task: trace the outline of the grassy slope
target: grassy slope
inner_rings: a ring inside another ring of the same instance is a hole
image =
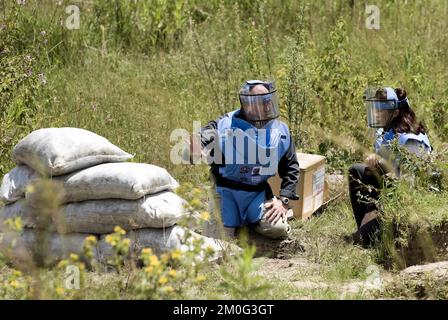
[[[376,250],[368,250],[346,243],[342,237],[354,230],[355,226],[347,200],[345,198],[335,206],[325,210],[319,217],[314,217],[309,222],[293,221],[294,230],[293,235],[304,246],[304,251],[292,252],[287,259],[270,258],[269,256],[256,258],[254,261],[259,264],[257,274],[261,275],[271,285],[271,289],[263,294],[263,298],[284,299],[368,299],[385,297],[390,298],[415,298],[418,290],[401,283],[398,270],[385,269],[382,264],[378,263]],[[123,289],[126,282],[133,283],[133,277],[143,271],[139,270],[125,271],[120,275],[105,273],[96,273],[88,272],[86,276],[86,286],[77,294],[78,298],[89,299],[119,298],[130,299],[135,298],[130,289]],[[184,293],[186,297],[194,297],[199,299],[234,298],[233,294],[217,291],[216,283],[220,283],[222,279],[219,270],[221,266],[232,270],[228,263],[219,266],[213,265],[207,267],[207,281],[201,285],[187,289]],[[364,286],[373,272],[379,272],[384,288],[380,291],[369,291]],[[44,271],[44,277],[62,282],[63,276],[59,271]],[[3,266],[0,273],[3,277],[11,272],[10,268]],[[436,210],[442,210],[448,204],[444,203],[442,208],[432,208]],[[441,285],[438,290],[445,288]],[[387,284],[392,283],[394,288]]]
[[[169,54],[159,54],[149,57],[127,53],[112,48],[102,53],[93,49],[83,50],[80,61],[51,68],[47,75],[51,94],[50,103],[42,102],[36,116],[35,128],[50,126],[70,126],[86,128],[104,136],[124,149],[137,155],[135,160],[165,166],[178,180],[201,184],[207,182],[207,168],[203,166],[192,167],[176,166],[169,161],[169,135],[174,128],[184,128],[192,132],[192,121],[197,120],[203,123],[236,106],[237,100],[234,94],[242,80],[267,73],[262,44],[258,56],[259,70],[248,68],[247,36],[245,31],[249,24],[247,20],[241,19],[230,10],[224,10],[198,28],[199,48],[191,34],[187,34],[184,47]],[[381,31],[369,31],[364,28],[364,7],[357,5],[353,19],[347,24],[349,76],[365,76],[383,69],[385,82],[410,88],[413,106],[429,125],[431,138],[436,148],[440,150],[445,139],[433,119],[434,101],[444,101],[448,75],[446,69],[447,58],[445,49],[447,45],[446,20],[446,6],[441,2],[434,2],[428,9],[417,3],[411,7],[393,5],[384,0],[380,5],[383,9]],[[371,265],[378,265],[382,273],[390,273],[376,263],[378,252],[365,250],[346,244],[341,237],[354,230],[355,225],[347,198],[327,209],[322,215],[306,223],[295,222],[294,234],[305,247],[305,252],[294,254],[292,267],[285,267],[285,275],[266,274],[272,281],[274,288],[271,293],[274,298],[340,298],[345,283],[364,281],[368,275],[366,268]],[[360,139],[352,124],[362,131],[364,124],[363,104],[345,105],[349,117],[341,123],[329,118],[326,129],[322,133],[320,112],[333,106],[323,99],[315,97],[311,114],[305,115],[305,143],[297,148],[319,153],[319,143],[333,141],[337,145],[326,154],[331,160],[331,169],[344,169],[369,148],[368,141]],[[322,63],[324,46],[329,42],[328,35],[335,25],[338,17],[336,8],[315,5],[310,11],[304,53],[314,79],[319,80],[317,65]],[[289,19],[273,22],[270,52],[273,58],[272,74],[279,80],[280,88],[285,88],[288,83],[287,75],[291,67],[288,55],[294,39],[296,11],[292,10]],[[447,212],[446,194],[437,195],[429,193],[405,203],[429,218],[433,225],[445,220]],[[86,297],[130,297],[118,292],[120,278],[105,274],[89,274],[100,286]],[[214,296],[214,286],[205,286],[193,295],[203,298]],[[307,288],[303,281],[334,284],[330,287]],[[261,258],[262,266],[273,269],[283,263]],[[360,83],[347,85],[356,96],[365,84],[365,78]],[[203,65],[204,60],[209,65],[212,78],[216,82],[211,84]],[[227,102],[223,110],[216,102],[215,87],[220,98]],[[220,279],[217,270],[211,269],[210,279]],[[360,294],[349,294],[345,297],[362,298]],[[9,268],[3,267],[1,273],[9,273]],[[398,14],[404,10],[409,14]]]

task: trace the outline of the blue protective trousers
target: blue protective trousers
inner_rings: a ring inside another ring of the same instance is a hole
[[[224,226],[234,228],[245,225],[258,223],[261,219],[264,213],[265,191],[246,191],[238,190],[222,187],[216,187],[216,191],[220,196],[220,205],[222,214],[222,218]]]

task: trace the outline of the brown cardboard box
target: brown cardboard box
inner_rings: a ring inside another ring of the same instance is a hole
[[[300,167],[300,174],[299,181],[296,192],[300,196],[300,200],[290,202],[294,213],[294,217],[299,218],[304,220],[308,218],[323,205],[327,197],[327,193],[325,179],[325,157],[323,156],[310,154],[297,153],[298,160]],[[277,175],[269,179],[269,183],[275,195],[278,196],[280,190],[281,178]]]

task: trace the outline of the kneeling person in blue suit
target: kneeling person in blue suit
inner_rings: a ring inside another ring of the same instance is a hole
[[[299,174],[299,167],[294,144],[287,125],[279,119],[279,108],[274,83],[256,80],[251,80],[244,84],[239,93],[241,108],[228,113],[209,123],[201,129],[200,138],[200,148],[204,154],[208,154],[211,174],[214,183],[211,207],[213,221],[208,225],[207,236],[221,237],[217,232],[218,221],[221,219],[226,236],[234,237],[237,228],[247,225],[262,235],[275,239],[287,238],[291,228],[286,219],[290,212],[290,200],[297,200],[296,190]],[[279,198],[275,197],[268,183],[268,179],[278,173],[282,180]],[[194,143],[199,144],[199,135],[195,143],[192,138],[190,152]]]

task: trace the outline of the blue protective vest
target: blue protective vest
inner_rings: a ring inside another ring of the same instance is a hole
[[[405,146],[408,141],[412,140],[417,141],[423,146],[424,146],[425,150],[430,152],[432,149],[429,139],[426,134],[421,133],[417,135],[412,133],[401,133],[395,134],[392,129],[383,134],[382,128],[376,132],[378,137],[375,143],[375,151],[379,151],[382,146],[387,146],[392,140],[397,139],[400,146]]]
[[[286,124],[276,119],[272,120],[265,125],[262,129],[258,129],[243,119],[236,117],[241,110],[237,110],[229,113],[218,121],[217,130],[219,138],[219,143],[224,159],[224,165],[219,168],[220,174],[225,178],[242,183],[252,185],[258,185],[267,181],[269,177],[274,176],[277,171],[279,161],[286,153],[290,146],[290,135],[289,130]]]

